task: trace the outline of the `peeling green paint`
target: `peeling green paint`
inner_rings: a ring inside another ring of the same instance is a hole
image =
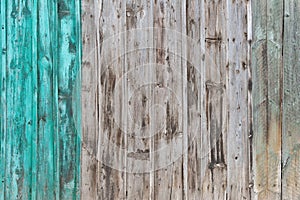
[[[0,4],[1,10],[1,39],[0,44],[1,48],[0,95],[0,106],[1,110],[0,127],[1,132],[0,139],[1,158],[0,169],[1,176],[0,183],[0,200],[13,199],[79,199],[80,147],[80,74],[81,47],[80,20],[80,1],[70,0],[2,0]]]

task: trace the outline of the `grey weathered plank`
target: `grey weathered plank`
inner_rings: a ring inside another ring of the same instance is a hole
[[[227,34],[228,36],[227,23],[228,11],[226,6],[226,2],[220,1],[205,1],[205,8],[205,73],[205,110],[201,113],[206,117],[201,121],[204,121],[203,126],[205,127],[204,132],[201,133],[202,137],[202,144],[201,149],[205,154],[201,164],[201,174],[202,194],[201,199],[220,199],[225,198],[227,178],[227,147],[226,143],[228,135],[226,122],[227,120],[227,94],[225,84],[226,86],[226,66],[228,62],[227,54],[228,49]]]
[[[97,56],[98,51],[99,27],[99,12],[96,6],[99,5],[99,1],[95,0],[91,1],[85,0],[82,3],[82,39],[83,47],[82,51],[83,55],[82,62],[82,88],[81,92],[82,100],[81,98],[82,110],[82,143],[81,166],[81,198],[90,199],[97,199],[97,170],[98,162],[96,158],[98,139],[98,121],[99,117],[98,100],[98,72],[99,70]]]
[[[249,172],[250,168],[249,161],[249,138],[248,136],[249,132],[248,121],[250,120],[248,117],[248,81],[249,73],[248,68],[250,64],[248,56],[248,24],[247,7],[251,3],[248,1],[228,1],[227,7],[228,17],[228,22],[227,26],[228,32],[228,65],[226,77],[227,81],[226,87],[227,89],[227,108],[228,116],[227,123],[228,137],[226,142],[227,144],[227,194],[226,198],[231,199],[250,199],[249,186]]]
[[[273,0],[271,1],[253,1],[252,5],[253,9],[253,44],[252,49],[253,83],[253,133],[254,138],[253,142],[254,180],[254,199],[280,199],[281,193],[281,88],[282,52],[282,27],[283,5],[282,1]]]
[[[102,0],[95,4],[96,12],[98,12],[99,20],[97,19],[96,23],[99,23],[99,28],[97,50],[98,50],[96,68],[98,68],[98,103],[98,111],[99,115],[98,122],[99,127],[97,131],[98,137],[98,142],[97,159],[99,159],[97,173],[97,199],[122,199],[126,198],[126,175],[124,171],[124,164],[127,160],[123,150],[126,144],[126,136],[122,131],[122,126],[118,124],[118,120],[122,122],[126,120],[125,102],[127,93],[127,89],[124,85],[119,83],[125,75],[126,71],[125,58],[125,35],[120,33],[126,31],[126,2],[120,0],[114,1],[106,1]]]
[[[180,199],[184,198],[184,169],[185,169],[182,156],[176,157],[176,150],[182,154],[183,143],[183,139],[186,135],[184,120],[185,111],[183,107],[184,98],[183,90],[184,72],[186,64],[182,62],[182,54],[186,50],[182,48],[183,42],[181,36],[171,34],[172,32],[185,33],[185,1],[170,1],[164,0],[154,2],[154,25],[155,29],[154,34],[155,62],[156,63],[154,79],[158,86],[153,89],[154,106],[156,104],[160,105],[155,108],[155,123],[154,128],[155,132],[154,141],[154,168],[157,169],[154,174],[154,199]]]
[[[285,0],[284,17],[284,26],[283,57],[283,73],[284,71],[283,80],[283,110],[282,155],[282,161],[283,165],[282,172],[282,199],[286,200],[291,199],[300,199],[300,193],[299,187],[300,181],[300,162],[299,158],[300,150],[300,139],[299,134],[300,126],[300,122],[299,118],[300,114],[300,90],[299,86],[300,80],[300,61],[299,63],[300,53],[299,49],[300,43],[300,26],[299,22],[300,18],[300,2],[296,0]]]
[[[126,0],[126,23],[125,46],[126,50],[125,55],[125,68],[126,74],[120,78],[120,82],[127,87],[126,95],[125,109],[127,109],[126,123],[126,127],[123,127],[123,132],[126,136],[126,152],[126,193],[128,199],[150,199],[151,192],[151,180],[153,183],[153,175],[150,171],[150,167],[153,161],[149,154],[153,140],[151,137],[151,124],[155,121],[151,113],[151,89],[153,85],[151,78],[154,74],[153,59],[153,33],[149,27],[152,27],[153,21],[153,3],[141,0]]]
[[[192,0],[186,2],[186,34],[188,39],[187,46],[188,46],[186,54],[187,62],[186,66],[187,70],[186,74],[187,88],[187,140],[185,148],[189,148],[184,150],[184,154],[187,158],[187,165],[185,169],[186,173],[185,176],[187,188],[186,193],[186,199],[198,199],[201,195],[201,172],[200,168],[201,164],[201,143],[199,134],[201,131],[201,116],[205,113],[201,113],[202,98],[202,94],[204,96],[205,86],[204,77],[201,72],[204,68],[202,56],[204,55],[205,33],[204,18],[204,14],[203,10],[204,6],[204,2],[199,0]]]

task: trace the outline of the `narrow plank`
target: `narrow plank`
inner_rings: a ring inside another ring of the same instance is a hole
[[[248,81],[249,73],[248,69],[249,65],[248,54],[248,23],[247,8],[248,2],[241,0],[235,1],[228,1],[227,5],[228,19],[227,30],[228,28],[228,57],[227,80],[226,87],[227,91],[228,113],[227,127],[228,131],[227,146],[227,193],[226,198],[231,199],[250,199],[249,186],[250,181],[249,178],[249,139],[248,135],[249,133],[248,120],[249,122],[248,113]]]
[[[171,1],[163,0],[154,2],[154,37],[155,59],[155,74],[153,78],[157,85],[153,90],[153,105],[157,105],[154,111],[154,115],[156,120],[152,130],[155,130],[153,155],[154,159],[154,190],[154,199],[184,199],[184,173],[183,143],[187,133],[184,129],[183,124],[185,119],[183,115],[184,109],[184,104],[183,97],[185,97],[183,89],[183,83],[185,78],[186,64],[182,57],[182,52],[186,53],[183,40],[181,34],[185,35],[186,29],[185,25],[186,21],[185,11],[186,7],[185,1]]]
[[[299,23],[300,17],[300,2],[296,0],[286,0],[284,3],[284,21],[283,62],[283,114],[282,151],[282,161],[283,165],[282,174],[282,200],[293,199],[300,199],[300,193],[299,187],[300,181],[300,162],[299,158],[300,154],[300,140],[299,136],[300,124],[299,118],[300,114],[300,103],[299,99],[300,95],[299,85],[300,75],[299,53],[300,37],[299,33],[300,29]]]
[[[6,123],[8,124],[6,131],[6,154],[5,184],[4,199],[19,199],[23,198],[27,199],[31,199],[31,190],[32,176],[31,172],[32,164],[31,160],[32,156],[32,134],[35,130],[36,119],[35,112],[35,101],[36,83],[35,85],[36,72],[32,67],[33,62],[32,57],[32,39],[31,35],[32,29],[32,12],[35,12],[36,8],[33,1],[12,1],[6,4],[6,19],[7,27],[6,31],[7,43],[4,54],[6,54],[7,62],[4,66],[6,69],[6,99],[10,99],[6,103],[7,115],[7,119]]]
[[[82,133],[81,178],[81,199],[97,199],[97,167],[98,163],[96,157],[98,141],[98,119],[99,115],[98,102],[98,76],[99,70],[97,60],[98,49],[97,48],[97,38],[99,34],[99,12],[95,10],[99,4],[98,0],[91,1],[85,0],[82,3],[82,41],[83,45],[82,72],[82,91],[81,95],[82,99]]]
[[[282,28],[283,6],[283,1],[252,1],[253,13],[253,45],[252,49],[253,53],[252,59],[253,71],[253,82],[255,83],[253,89],[253,131],[254,137],[253,141],[254,181],[254,199],[281,199],[281,109],[281,92],[282,44]]]
[[[37,145],[37,167],[36,171],[37,175],[37,182],[39,183],[36,188],[36,199],[43,199],[47,198],[54,199],[55,195],[55,177],[54,173],[55,163],[54,150],[53,146],[55,138],[55,134],[48,134],[54,132],[56,115],[54,114],[54,104],[53,99],[54,95],[53,80],[54,75],[53,73],[54,69],[53,63],[55,60],[52,53],[54,49],[52,45],[56,43],[53,40],[53,20],[55,16],[52,9],[54,5],[49,1],[38,2],[38,12],[37,19],[39,25],[37,29],[37,52],[39,52],[37,55],[37,76],[38,104],[37,102],[38,115]]]
[[[53,137],[55,138],[53,146],[54,150],[54,155],[53,155],[55,159],[54,161],[54,165],[55,193],[55,199],[60,199],[60,175],[61,177],[60,168],[60,149],[59,144],[60,146],[59,139],[59,120],[57,116],[58,116],[59,109],[58,102],[59,98],[58,97],[58,82],[59,78],[58,76],[59,72],[58,61],[59,59],[58,54],[59,50],[58,46],[59,46],[58,42],[56,42],[52,44],[53,50],[52,48],[53,68],[53,115],[55,116],[54,127]],[[53,2],[51,10],[53,11],[53,28],[58,26],[58,10],[57,1]],[[58,29],[53,29],[55,30],[52,35],[52,41],[58,41],[59,36],[58,33]]]
[[[126,136],[123,131],[123,125],[117,122],[126,122],[127,116],[125,103],[127,104],[126,100],[127,96],[126,85],[124,85],[125,80],[123,78],[126,72],[125,57],[125,34],[123,33],[126,29],[126,2],[120,0],[112,1],[107,1],[101,0],[97,6],[98,17],[100,15],[99,26],[99,34],[97,38],[97,42],[98,56],[97,65],[100,69],[98,73],[98,81],[99,125],[98,133],[99,135],[98,142],[97,159],[99,159],[97,177],[97,199],[126,199],[126,176],[125,169],[126,157]]]
[[[151,131],[151,123],[156,122],[151,114],[151,109],[153,105],[151,99],[151,90],[155,85],[151,79],[154,76],[153,63],[153,30],[148,28],[153,24],[153,3],[149,1],[139,0],[126,0],[126,26],[125,57],[126,75],[121,79],[126,81],[127,93],[127,103],[124,105],[127,110],[126,128],[123,132],[126,136],[127,149],[126,162],[126,193],[128,199],[150,199],[151,192],[150,181],[152,173],[150,174],[153,161],[150,157],[150,151],[152,142],[151,137],[153,133]]]
[[[0,108],[1,112],[0,121],[0,157],[1,155],[0,160],[1,160],[0,165],[1,176],[0,185],[0,200],[4,200],[6,182],[5,184],[6,174],[5,175],[6,170],[6,139],[6,120],[7,116],[6,101],[6,67],[7,63],[6,58],[6,47],[7,39],[6,32],[7,28],[6,21],[6,1],[1,1],[0,4],[0,12],[1,18],[0,16],[1,36],[0,44],[1,50],[1,56],[0,60],[1,64],[0,79]]]
[[[228,12],[225,1],[213,1],[206,1],[204,6],[205,10],[205,76],[205,105],[203,113],[205,112],[202,122],[204,130],[201,134],[201,148],[202,152],[201,175],[202,194],[201,199],[224,199],[226,194],[227,182],[227,147],[226,143],[227,139],[227,111],[226,72],[226,66],[228,62],[227,57],[228,50],[227,33],[227,24]]]
[[[186,170],[187,190],[185,195],[186,199],[198,199],[201,195],[201,170],[200,170],[202,158],[201,157],[201,118],[205,113],[201,113],[202,98],[201,95],[205,87],[204,77],[202,71],[204,68],[202,56],[205,52],[204,46],[205,44],[204,37],[205,39],[204,12],[204,5],[203,1],[197,0],[193,0],[189,1],[186,1],[186,24],[187,46],[187,53],[186,57],[187,67],[186,77],[187,85],[187,135],[187,139],[184,153],[187,154],[187,167],[183,170]]]
[[[58,110],[57,117],[58,121],[57,138],[59,153],[58,157],[59,161],[59,199],[79,199],[80,195],[79,196],[80,150],[80,135],[81,131],[80,124],[80,105],[78,97],[80,97],[79,89],[80,77],[81,73],[80,69],[81,55],[81,47],[80,43],[81,39],[80,32],[80,5],[78,1],[66,0],[60,0],[57,2],[58,22],[58,30],[57,35],[58,39],[57,66],[58,72],[57,76],[58,86],[57,84],[58,92]]]

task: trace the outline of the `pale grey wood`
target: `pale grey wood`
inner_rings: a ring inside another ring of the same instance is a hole
[[[154,61],[153,57],[154,53],[152,48],[153,46],[153,34],[151,30],[153,22],[153,5],[150,1],[138,0],[126,0],[126,39],[125,46],[126,50],[125,61],[125,69],[127,73],[125,81],[127,81],[126,85],[127,89],[128,101],[126,106],[129,108],[127,116],[127,145],[126,147],[128,152],[126,165],[127,169],[126,180],[126,191],[128,194],[128,199],[150,199],[151,194],[153,193],[151,185],[153,181],[153,174],[150,173],[153,160],[149,153],[152,148],[151,125],[156,122],[151,112],[151,89],[153,86],[153,80],[150,79],[154,74],[155,70],[153,65]]]
[[[300,61],[299,63],[300,53],[299,49],[300,43],[300,2],[297,0],[285,0],[284,17],[284,34],[283,49],[284,47],[283,56],[283,73],[284,71],[283,80],[283,114],[282,159],[283,166],[282,171],[282,200],[295,199],[300,199],[300,194],[299,186],[300,182],[300,139],[299,135],[300,125],[300,91],[299,87],[300,79]]]
[[[186,68],[187,68],[186,76],[187,86],[187,139],[186,144],[189,148],[184,152],[187,160],[187,167],[183,170],[187,171],[185,175],[187,188],[186,191],[186,199],[198,199],[201,195],[201,158],[201,138],[199,133],[201,133],[201,102],[205,84],[203,73],[201,73],[204,68],[202,56],[204,55],[204,43],[205,45],[204,36],[205,31],[204,20],[203,2],[199,0],[186,1],[186,34],[188,38],[186,54],[187,60]]]
[[[99,115],[98,124],[99,128],[97,134],[99,135],[97,157],[98,161],[97,178],[97,199],[126,199],[126,176],[124,165],[126,157],[124,155],[124,150],[127,143],[122,125],[117,122],[126,120],[125,109],[121,106],[125,103],[127,91],[119,82],[122,81],[125,73],[125,35],[120,33],[126,31],[126,3],[121,0],[109,1],[101,0],[95,5],[95,9],[99,17],[96,26],[99,26],[97,41],[97,50],[98,86],[98,109]]]
[[[159,128],[160,123],[154,124],[154,130],[158,130],[154,138],[154,152],[160,152],[154,154],[154,167],[159,169],[154,172],[154,199],[181,199],[184,197],[183,189],[184,185],[183,168],[183,160],[182,156],[175,159],[172,155],[176,149],[182,152],[184,131],[183,122],[183,108],[182,104],[183,92],[183,79],[182,72],[184,64],[181,63],[182,44],[181,37],[175,36],[179,40],[174,40],[175,35],[171,35],[170,31],[182,33],[184,29],[185,16],[182,15],[185,8],[185,1],[176,0],[172,1],[163,0],[161,1],[154,1],[154,25],[155,29],[154,34],[155,60],[156,66],[154,79],[157,83],[157,86],[153,91],[154,104],[161,105],[155,111],[155,117],[157,121],[162,120],[162,129]],[[163,165],[167,163],[167,167]]]
[[[96,185],[97,181],[97,165],[98,163],[95,156],[97,151],[98,137],[98,97],[97,84],[98,80],[97,45],[97,19],[95,7],[99,2],[96,0],[82,0],[82,43],[83,47],[82,52],[83,55],[82,60],[82,82],[81,80],[82,88],[81,92],[82,110],[82,139],[81,162],[81,199],[96,199],[97,195],[97,189]]]
[[[227,126],[226,124],[227,118],[226,77],[226,66],[228,62],[227,54],[228,48],[228,43],[227,38],[228,32],[227,27],[228,11],[226,6],[228,2],[222,1],[204,1],[205,3],[205,53],[205,109],[201,112],[205,117],[205,123],[203,124],[205,127],[204,132],[201,133],[202,137],[202,143],[201,150],[206,154],[201,164],[202,184],[202,192],[201,199],[223,199],[226,197],[227,179],[227,147],[226,143],[228,134],[227,133]]]
[[[250,186],[249,173],[250,169],[249,160],[249,123],[250,119],[248,113],[248,86],[249,72],[248,68],[250,64],[248,54],[248,26],[247,5],[249,6],[250,2],[238,0],[236,1],[228,1],[227,7],[228,11],[228,22],[227,26],[228,30],[228,65],[226,77],[227,81],[226,85],[227,91],[227,107],[228,111],[227,128],[228,132],[227,145],[227,194],[226,198],[231,199],[250,199],[249,184]]]
[[[249,16],[245,16],[250,2],[232,1],[176,0],[172,1],[120,0],[109,1],[105,0],[93,1],[84,0],[87,5],[83,4],[83,39],[91,38],[93,41],[84,42],[83,95],[83,126],[85,131],[83,135],[82,166],[82,198],[89,199],[216,199],[249,198],[248,181],[250,170],[249,165],[248,136],[250,125],[248,124],[251,101],[248,90],[249,68],[249,34]],[[95,17],[86,18],[93,13]],[[94,51],[88,52],[93,47]]]

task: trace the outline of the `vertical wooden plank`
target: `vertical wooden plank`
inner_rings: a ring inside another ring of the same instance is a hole
[[[151,131],[151,124],[155,121],[151,113],[152,104],[151,97],[151,89],[155,86],[151,78],[155,67],[153,57],[153,32],[152,28],[153,20],[153,3],[148,1],[140,0],[126,0],[126,26],[125,57],[126,75],[122,79],[126,81],[127,91],[127,103],[124,108],[128,108],[126,128],[123,132],[126,136],[127,149],[126,168],[126,193],[128,199],[150,199],[150,185],[151,173],[150,175],[152,161],[150,157],[151,141],[151,136],[154,134]]]
[[[59,159],[59,199],[79,199],[79,178],[80,166],[79,162],[80,156],[80,134],[81,130],[80,125],[80,106],[78,96],[80,96],[79,91],[78,82],[80,82],[80,64],[81,60],[80,31],[80,5],[77,1],[67,0],[59,0],[57,5],[58,19],[58,50],[57,54],[58,84],[58,111],[57,115],[58,121],[58,144],[59,154],[57,159]]]
[[[53,144],[55,139],[55,134],[48,134],[50,133],[54,133],[56,123],[55,122],[56,115],[53,114],[55,110],[54,106],[55,106],[53,97],[55,97],[54,82],[56,55],[52,53],[55,49],[55,42],[52,31],[55,26],[53,26],[55,20],[56,14],[53,9],[54,4],[48,1],[38,2],[38,11],[37,18],[38,22],[37,33],[37,79],[38,101],[37,106],[38,112],[38,116],[37,146],[37,167],[36,171],[38,184],[36,190],[36,199],[43,199],[48,198],[55,199],[55,161]]]
[[[127,118],[125,106],[128,102],[125,102],[127,93],[126,85],[122,84],[127,80],[122,79],[126,73],[125,56],[125,34],[121,34],[126,30],[126,2],[120,0],[114,1],[107,1],[101,0],[97,6],[100,18],[99,23],[99,28],[100,36],[96,39],[100,39],[97,47],[99,52],[97,66],[100,68],[98,78],[98,82],[99,124],[98,135],[99,133],[97,157],[100,161],[98,165],[97,183],[98,187],[97,196],[98,199],[126,199],[126,175],[124,167],[126,160],[126,156],[124,156],[124,151],[126,144],[126,136],[118,121],[125,122]]]
[[[182,55],[186,53],[181,34],[185,35],[186,29],[185,25],[186,21],[185,10],[186,8],[185,1],[171,1],[163,0],[154,2],[154,38],[155,60],[156,65],[154,79],[157,85],[153,92],[154,105],[159,105],[155,110],[154,114],[155,118],[155,123],[154,128],[157,132],[154,137],[154,169],[157,169],[154,173],[154,199],[184,199],[184,193],[184,164],[182,155],[183,151],[183,137],[187,137],[187,133],[184,129],[185,119],[183,115],[185,105],[183,99],[184,95],[183,84],[185,78],[184,73],[186,69],[186,61],[184,61]]]
[[[205,134],[205,131],[202,131],[202,120],[205,114],[205,112],[202,106],[205,106],[205,71],[204,63],[205,59],[204,55],[205,53],[205,22],[204,1],[196,0],[189,1],[186,1],[186,33],[188,41],[187,44],[187,67],[187,78],[186,76],[187,84],[187,140],[184,153],[187,153],[187,165],[185,179],[187,181],[186,186],[186,199],[199,199],[202,193],[201,186],[202,186],[201,171],[202,156],[207,156],[208,151],[205,154],[201,147],[201,136]]]
[[[250,199],[249,186],[250,181],[249,178],[249,139],[248,135],[249,133],[248,120],[249,122],[248,113],[248,68],[250,63],[248,61],[248,34],[247,25],[248,21],[247,12],[247,5],[249,2],[242,0],[233,1],[229,0],[227,3],[228,21],[227,27],[228,31],[228,62],[226,78],[227,80],[226,86],[227,92],[228,112],[227,127],[228,131],[227,146],[227,193],[226,198],[231,199]]]
[[[5,176],[4,185],[5,183],[4,199],[19,199],[23,198],[30,199],[32,195],[31,193],[32,179],[32,162],[31,162],[33,146],[32,142],[33,134],[36,130],[36,111],[35,106],[36,80],[36,72],[33,66],[34,62],[33,49],[33,42],[34,37],[31,37],[31,32],[33,31],[32,14],[36,9],[34,1],[10,1],[3,4],[2,9],[6,8],[6,20],[7,26],[6,33],[7,41],[6,46],[2,51],[2,55],[6,56],[7,62],[2,67],[6,68],[5,73],[7,89],[6,90],[6,99],[10,99],[6,102],[7,118],[6,124],[5,139],[6,143],[5,164]]]
[[[253,92],[253,132],[254,136],[253,145],[254,171],[254,185],[255,199],[281,199],[281,81],[282,59],[282,28],[283,6],[283,1],[275,0],[270,1],[253,1],[252,7],[253,7],[253,51],[252,61],[253,69],[253,79],[254,85]]]
[[[225,198],[227,179],[227,148],[226,144],[227,138],[227,112],[226,71],[228,47],[227,34],[227,25],[226,20],[228,15],[225,1],[206,1],[205,4],[205,66],[205,111],[204,120],[205,132],[202,133],[202,151],[206,154],[201,164],[202,183],[202,199],[220,199]]]
[[[90,0],[84,0],[82,3],[82,41],[83,45],[82,72],[82,91],[81,95],[82,99],[82,139],[81,172],[81,198],[88,199],[97,199],[97,167],[98,163],[96,157],[98,141],[98,119],[99,115],[98,102],[98,75],[99,71],[97,59],[97,55],[98,51],[97,46],[99,31],[99,2],[98,0],[88,1]]]
[[[299,158],[300,154],[300,136],[299,138],[300,123],[299,119],[300,113],[300,103],[299,99],[300,95],[299,83],[300,79],[300,64],[299,60],[300,54],[299,50],[300,40],[300,27],[299,23],[300,17],[300,2],[296,0],[284,0],[284,30],[283,53],[283,93],[283,116],[282,157],[283,168],[282,171],[282,199],[286,200],[289,199],[300,199],[300,193],[299,187],[300,181],[300,162]]]
[[[6,183],[6,145],[6,120],[7,115],[6,102],[6,64],[7,66],[6,57],[6,47],[7,39],[6,32],[7,28],[6,21],[6,1],[1,1],[0,4],[0,12],[1,18],[0,16],[1,36],[0,44],[1,50],[1,57],[0,61],[1,65],[0,78],[0,109],[1,113],[0,118],[0,159],[1,160],[0,165],[1,176],[0,183],[0,200],[4,200],[5,191]]]
[[[55,159],[54,162],[54,175],[55,183],[54,187],[55,193],[55,199],[59,199],[60,197],[60,174],[61,176],[60,169],[60,159],[59,136],[59,129],[58,122],[59,120],[57,116],[59,111],[58,102],[59,98],[58,97],[58,70],[59,72],[58,63],[58,54],[59,50],[58,45],[59,47],[58,40],[58,31],[56,28],[52,35],[52,41],[58,41],[52,44],[53,50],[52,48],[53,64],[53,115],[55,116],[54,125],[54,142],[53,146],[54,150],[54,155],[53,155]],[[54,1],[52,5],[53,15],[53,27],[58,27],[58,10],[57,1]]]

